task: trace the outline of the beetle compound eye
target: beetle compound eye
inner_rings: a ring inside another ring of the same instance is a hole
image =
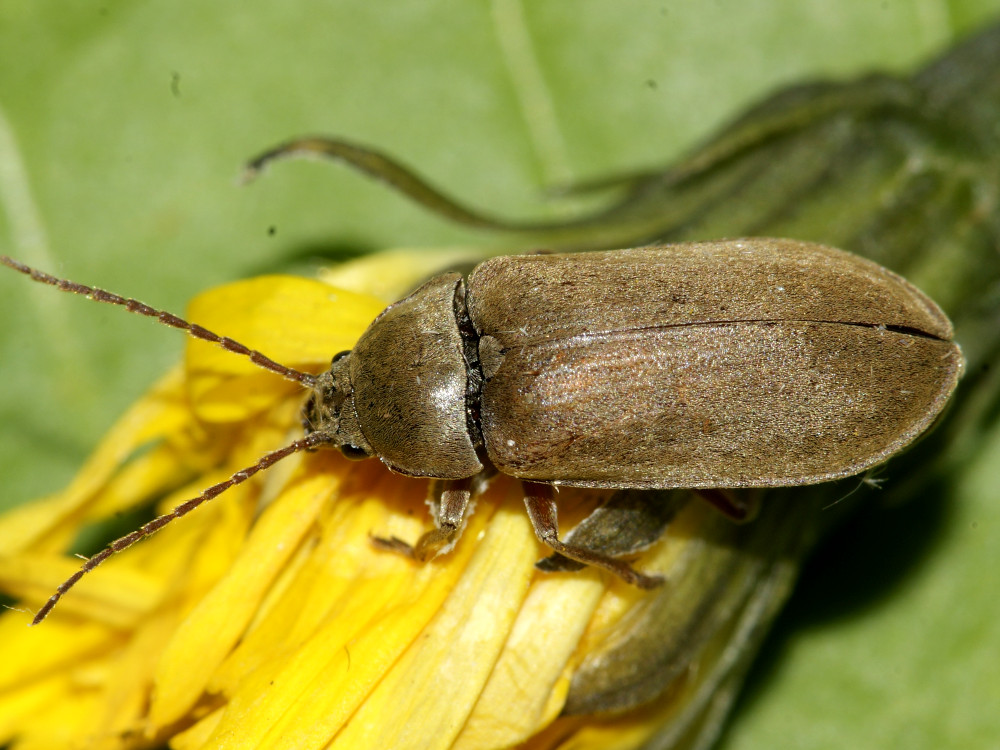
[[[350,350],[346,350],[338,353],[333,356],[331,360],[331,365],[336,363],[345,357],[350,354]]]
[[[351,460],[360,460],[368,458],[372,455],[364,449],[358,446],[348,444],[344,444],[340,446],[341,453],[347,458]]]

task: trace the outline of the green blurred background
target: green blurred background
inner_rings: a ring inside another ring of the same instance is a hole
[[[386,247],[510,243],[510,239],[458,230],[347,170],[309,163],[282,164],[247,188],[236,184],[242,163],[262,149],[297,133],[329,133],[377,146],[474,205],[517,217],[558,216],[544,188],[665,164],[751,103],[780,85],[817,77],[849,77],[874,69],[903,73],[1000,14],[1000,1],[798,0],[688,2],[456,0],[200,3],[183,0],[80,3],[0,1],[0,251],[79,281],[102,286],[178,312],[198,290],[251,274],[296,267],[290,260],[320,252],[351,254]],[[860,606],[838,607],[838,597],[864,574],[845,557],[844,577],[810,576],[755,673],[724,748],[987,748],[1000,746],[999,616],[995,572],[1000,568],[1000,436],[993,434],[955,488],[948,528]],[[179,356],[181,336],[119,311],[57,294],[4,271],[0,276],[0,507],[60,488],[115,417]]]

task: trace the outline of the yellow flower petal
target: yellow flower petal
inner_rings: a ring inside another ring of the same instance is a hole
[[[326,365],[334,354],[352,347],[362,331],[384,307],[383,302],[308,279],[282,276],[266,276],[223,286],[200,295],[189,306],[188,317],[203,326],[226,335],[280,363],[291,367],[313,369]],[[250,360],[203,341],[192,341],[187,351],[186,363],[189,374],[189,391],[194,413],[207,422],[230,422],[240,420],[265,409],[302,388],[252,364]]]
[[[149,711],[153,724],[168,724],[178,720],[197,700],[213,671],[231,649],[254,614],[264,591],[296,548],[322,506],[336,489],[335,473],[314,470],[308,478],[290,485],[282,495],[281,502],[273,504],[258,521],[247,540],[239,557],[224,576],[179,627],[166,648],[157,670],[155,699]],[[189,664],[198,664],[198,669],[190,669]]]
[[[423,527],[419,514],[426,492],[426,484],[388,476],[376,464],[358,465],[352,476],[360,472],[372,479],[359,488],[341,487],[339,497],[326,508],[320,538],[308,541],[300,560],[290,566],[261,603],[258,618],[212,679],[210,690],[234,694],[250,672],[264,665],[287,658],[313,637],[318,628],[326,626],[333,620],[355,624],[356,616],[345,613],[349,607],[367,617],[389,605],[397,589],[410,585],[415,572],[412,565],[401,556],[378,552],[369,541],[372,533],[416,539]],[[403,532],[395,521],[403,514],[411,527]],[[389,481],[376,482],[378,474]]]
[[[220,708],[208,714],[187,729],[179,732],[170,738],[170,746],[172,750],[197,750],[197,748],[206,747],[210,738],[216,730],[223,714],[223,709]]]
[[[472,558],[433,621],[393,667],[329,747],[333,748],[379,747],[433,749],[451,747],[474,706],[503,647],[532,578],[538,546],[519,497],[512,495],[496,514],[482,536],[477,540]],[[321,718],[309,712],[303,719]],[[397,718],[393,721],[384,720],[390,714]]]
[[[525,741],[557,717],[568,686],[567,669],[594,612],[606,589],[602,574],[590,570],[569,578],[543,577],[536,581],[521,606],[518,617],[473,711],[453,745],[454,750],[473,750],[486,747],[509,747]]]
[[[44,679],[34,680],[19,689],[10,691],[3,701],[3,711],[0,715],[0,738],[8,738],[16,734],[20,727],[30,723],[46,706],[59,705],[64,698],[68,677],[64,674]]]
[[[42,502],[23,506],[0,516],[0,550],[6,555],[31,548],[37,551],[54,551],[65,546],[67,534],[76,532],[81,521],[91,518],[88,506],[114,473],[129,456],[146,443],[176,431],[191,417],[181,405],[181,373],[176,369],[161,380],[148,395],[135,404],[114,426],[65,491]]]
[[[365,554],[386,557],[390,567],[386,575],[373,577],[362,568],[348,571],[347,577],[367,579],[364,586],[347,592],[343,607],[321,623],[301,647],[270,664],[263,665],[242,681],[237,692],[232,695],[224,718],[208,747],[231,748],[323,747],[352,715],[441,607],[476,548],[475,538],[490,520],[489,510],[472,518],[464,538],[446,561],[419,566],[382,551],[366,549]]]
[[[483,260],[482,248],[450,247],[446,248],[398,248],[361,256],[321,270],[319,276],[323,282],[343,289],[349,289],[378,298],[387,304],[400,299],[431,276],[442,270],[469,267]]]
[[[110,644],[120,642],[121,635],[109,629],[101,623],[92,623],[72,621],[53,621],[52,627],[45,629],[25,627],[27,617],[22,612],[12,611],[0,619],[0,641],[4,646],[4,658],[0,664],[0,689],[4,696],[16,696],[17,689],[41,684],[49,675],[58,674],[83,662],[92,654],[100,652]],[[0,711],[0,716],[7,716],[7,711]]]
[[[126,627],[135,623],[138,616],[149,611],[162,595],[165,585],[154,576],[121,565],[104,567],[85,577],[65,600],[64,612],[76,614],[117,627]],[[56,587],[79,569],[82,561],[72,558],[26,555],[0,558],[0,584],[6,592],[21,599],[36,609],[55,591]]]

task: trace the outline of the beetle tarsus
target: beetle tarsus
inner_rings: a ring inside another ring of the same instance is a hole
[[[408,556],[420,562],[426,562],[451,550],[461,535],[472,494],[472,477],[456,480],[436,480],[431,483],[429,502],[431,506],[436,528],[423,534],[413,546],[395,537],[387,539],[377,537],[372,540],[378,548]]]
[[[452,549],[461,535],[472,494],[472,477],[455,480],[440,480],[432,482],[430,503],[435,522],[436,528],[426,533],[419,539],[414,547],[413,556],[420,561],[427,561]]]
[[[427,562],[447,550],[452,548],[459,535],[459,529],[453,526],[448,525],[427,532],[420,537],[413,548],[413,558],[420,562]]]
[[[371,536],[371,542],[376,549],[402,555],[410,558],[414,558],[414,546],[397,537],[383,537]]]

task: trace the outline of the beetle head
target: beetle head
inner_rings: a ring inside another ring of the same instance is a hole
[[[358,423],[354,402],[354,393],[350,378],[351,352],[346,351],[335,355],[328,370],[317,377],[311,393],[303,407],[302,421],[306,436],[317,432],[326,438],[325,443],[340,449],[345,456],[352,459],[370,458],[375,452],[362,433]]]

